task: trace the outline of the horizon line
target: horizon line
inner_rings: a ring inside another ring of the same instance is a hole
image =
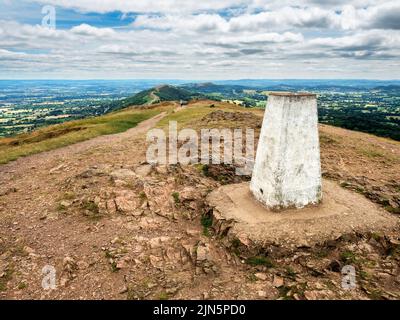
[[[344,81],[400,81],[400,78],[385,79],[373,78],[247,78],[225,79],[191,79],[169,78],[22,78],[18,79],[10,78],[0,78],[0,81],[149,81],[153,80],[174,81],[189,81],[202,82],[225,81],[261,81],[265,80],[274,81],[290,81],[294,80],[311,81],[329,81],[333,80]]]

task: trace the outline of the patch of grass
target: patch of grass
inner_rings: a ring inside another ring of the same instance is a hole
[[[194,164],[194,167],[201,173],[203,173],[203,175],[208,176],[208,166],[209,165],[205,164],[197,163],[199,164]]]
[[[171,194],[174,200],[175,204],[180,204],[180,196],[178,192],[174,192]]]
[[[203,175],[207,177],[209,176],[209,166],[205,164],[204,166],[203,164],[202,171]]]
[[[360,150],[360,152],[361,154],[369,158],[382,158],[386,156],[381,152],[377,150],[369,148],[370,149],[364,149],[366,148]]]
[[[225,176],[221,175],[220,174],[217,178],[217,182],[218,181],[222,184],[226,184],[228,180],[227,179]]]
[[[211,215],[206,214],[201,217],[201,224],[203,227],[203,235],[207,236],[208,237],[210,236],[210,232],[209,229],[212,225],[213,220]]]
[[[3,292],[7,290],[7,283],[4,279],[0,278],[0,292]]]
[[[89,200],[85,200],[81,203],[81,207],[84,211],[84,215],[92,219],[94,219],[96,220],[101,218],[102,216],[100,213],[98,205],[93,201]]]
[[[352,184],[346,181],[341,181],[340,184],[340,186],[344,188],[351,187],[352,185]]]
[[[238,256],[240,255],[240,251],[239,248],[241,244],[240,240],[238,238],[234,238],[231,243],[232,249],[233,252]]]
[[[67,122],[42,128],[29,133],[22,134],[11,138],[0,138],[0,164],[4,164],[22,157],[62,147],[102,135],[113,134],[123,132],[130,128],[134,127],[141,122],[154,116],[164,110],[160,108],[150,109],[140,109],[130,108],[121,111],[115,112],[102,116]]]
[[[246,258],[246,263],[253,266],[264,266],[268,268],[270,268],[274,267],[274,263],[268,258],[264,256],[255,256],[247,259]]]
[[[21,290],[25,289],[27,286],[28,285],[24,282],[20,282],[18,285],[18,289]]]
[[[375,239],[374,240],[379,242],[382,238],[382,235],[375,232],[372,232],[371,234],[371,238]]]
[[[295,279],[297,273],[296,273],[292,267],[288,266],[287,268],[286,266],[286,275],[293,280]]]
[[[117,263],[114,261],[113,260],[110,264],[111,268],[111,270],[113,273],[118,272]]]
[[[211,234],[209,228],[204,228],[203,231],[203,235],[207,237],[211,237]]]
[[[360,270],[358,273],[359,277],[363,280],[367,280],[371,279],[371,275],[367,272],[363,270]]]
[[[325,248],[321,248],[319,249],[315,252],[315,256],[319,258],[326,258],[329,254],[329,250]]]
[[[92,201],[84,201],[82,204],[82,208],[90,211],[96,214],[100,213],[99,212],[99,208],[97,204]]]
[[[331,137],[321,134],[320,135],[320,143],[323,144],[337,144],[338,142],[337,140]]]
[[[109,250],[105,250],[105,256],[107,259],[114,258],[114,257]]]
[[[384,208],[386,208],[384,209],[391,213],[396,214],[400,214],[400,208],[396,208],[389,205],[384,207]]]
[[[140,197],[141,203],[142,203],[147,200],[147,196],[145,192],[143,191],[142,190],[139,194],[139,199]]]
[[[113,273],[118,272],[117,264],[115,260],[115,255],[113,254],[108,250],[105,251],[105,256],[108,260],[111,268],[111,270]]]
[[[238,238],[234,238],[231,243],[232,243],[232,247],[234,248],[238,248],[241,244],[241,242]]]
[[[364,194],[365,192],[365,191],[364,187],[360,186],[355,186],[355,191],[361,194]]]
[[[212,220],[213,222],[211,215],[203,215],[201,219],[201,223],[203,227],[208,228],[212,226]]]
[[[169,300],[169,294],[163,291],[164,292],[160,292],[158,295],[158,299],[161,300]]]
[[[340,259],[345,263],[350,264],[355,264],[357,261],[356,255],[352,252],[348,250],[345,250],[347,251],[343,251],[340,255]]]
[[[282,300],[293,300],[293,297],[289,295],[290,291],[291,291],[291,287],[285,286],[281,286],[283,287],[278,288],[279,294],[280,297],[284,299]]]
[[[61,212],[65,212],[66,208],[62,203],[58,203],[56,208],[57,210],[57,211]]]

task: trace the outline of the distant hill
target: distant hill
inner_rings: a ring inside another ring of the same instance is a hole
[[[180,87],[187,90],[197,92],[204,94],[209,94],[218,93],[222,95],[227,95],[236,94],[237,92],[241,92],[244,90],[249,89],[249,87],[238,85],[220,85],[208,82],[206,83],[194,83],[183,85]]]
[[[167,85],[164,85],[142,91],[133,96],[120,101],[120,107],[122,108],[134,105],[149,105],[165,101],[171,101],[190,100],[196,98],[202,98],[202,94],[200,93],[190,91],[184,88]]]

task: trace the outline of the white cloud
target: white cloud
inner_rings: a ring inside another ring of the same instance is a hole
[[[317,8],[300,8],[287,7],[273,11],[267,11],[255,14],[249,14],[235,17],[230,20],[230,30],[235,31],[251,30],[256,31],[262,29],[289,28],[287,27],[304,28],[328,28],[334,26],[337,22],[338,18],[335,12]]]
[[[270,11],[253,14],[246,14],[226,19],[216,14],[180,15],[151,16],[147,15],[138,16],[132,26],[146,28],[168,30],[168,29],[181,30],[224,32],[260,31],[262,30],[266,31],[271,29],[296,27],[305,28],[328,28],[333,26],[338,23],[338,15],[333,12],[315,8],[309,9],[288,7],[275,11]]]
[[[262,9],[275,11],[278,9],[286,7],[300,7],[311,8],[316,7],[335,10],[340,9],[343,5],[350,4],[356,8],[364,8],[381,4],[387,3],[387,0],[286,0],[204,0],[200,1],[196,0],[100,0],[29,0],[43,4],[50,4],[65,8],[81,10],[87,12],[93,12],[104,13],[116,11],[127,13],[133,12],[138,13],[172,13],[176,14],[181,13],[197,13],[207,11],[219,11],[225,9],[240,7],[249,12]]]
[[[135,0],[131,1],[123,0],[44,0],[38,0],[37,2],[59,6],[67,8],[77,9],[88,12],[96,12],[103,13],[117,11],[125,12],[148,13],[185,13],[211,10],[213,11],[246,4],[246,0],[220,0],[216,1],[212,0],[204,0],[200,1],[196,0]]]
[[[198,15],[188,15],[184,16],[180,15],[151,16],[147,15],[138,16],[132,25],[135,27],[166,30],[171,29],[185,31],[228,31],[228,24],[226,20],[219,15],[215,14],[200,14]]]
[[[116,34],[114,30],[110,28],[98,28],[91,26],[87,24],[81,24],[81,25],[73,27],[70,31],[75,34],[82,35],[98,37],[111,37],[115,35]]]
[[[190,78],[269,77],[278,76],[301,77],[339,75],[338,71],[332,72],[332,65],[346,75],[354,76],[358,74],[394,78],[399,77],[400,66],[393,65],[400,55],[399,23],[400,5],[397,1],[369,0],[337,1],[308,0],[301,1],[287,0],[211,1],[173,0],[151,1],[84,1],[50,0],[39,2],[56,4],[65,8],[78,8],[83,11],[108,12],[119,10],[125,12],[141,12],[132,23],[128,22],[122,28],[98,27],[79,20],[73,27],[53,30],[41,26],[13,21],[0,21],[0,73],[5,74],[14,71],[40,73],[52,71],[60,76],[67,73],[86,74],[92,77],[102,76],[125,77],[186,77]],[[62,10],[57,10],[58,19],[64,19]],[[231,10],[219,11],[223,7]]]
[[[276,33],[267,33],[250,35],[236,36],[229,36],[216,39],[216,41],[210,43],[215,45],[224,46],[234,45],[241,44],[245,45],[252,44],[264,44],[283,43],[298,42],[302,42],[304,39],[303,34],[297,33],[286,32],[282,34]]]
[[[0,59],[18,59],[22,58],[26,56],[26,53],[20,52],[13,52],[8,50],[2,49],[0,49]]]
[[[264,11],[256,13],[246,13],[232,17],[224,18],[217,14],[177,15],[168,14],[166,15],[139,15],[133,25],[137,27],[149,28],[166,30],[171,29],[202,31],[227,32],[256,31],[265,31],[279,29],[303,28],[351,30],[360,29],[371,29],[375,28],[384,29],[400,29],[400,2],[396,1],[392,1],[380,3],[376,5],[368,7],[360,7],[353,4],[340,6],[336,8],[287,6],[282,6],[273,10],[267,9]]]
[[[350,36],[336,37],[327,37],[323,38],[319,37],[313,39],[308,42],[311,45],[315,45],[329,47],[339,48],[343,50],[347,50],[351,51],[358,50],[371,49],[378,48],[390,50],[400,48],[400,35],[396,32],[388,32],[382,33],[381,31],[371,30],[373,31],[362,32],[362,33]]]

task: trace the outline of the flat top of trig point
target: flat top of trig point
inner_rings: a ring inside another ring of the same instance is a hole
[[[316,95],[317,94],[306,92],[270,92],[269,95],[275,96],[292,97],[315,97]]]

